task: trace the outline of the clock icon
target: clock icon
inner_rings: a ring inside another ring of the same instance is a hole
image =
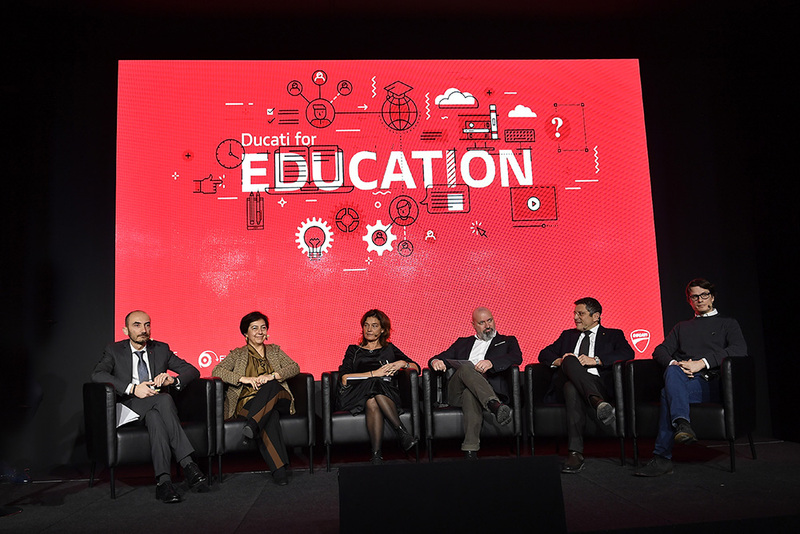
[[[240,142],[235,139],[225,139],[217,146],[216,153],[216,159],[221,166],[228,169],[233,169],[241,165],[245,152],[244,147]]]

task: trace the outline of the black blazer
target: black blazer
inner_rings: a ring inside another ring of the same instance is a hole
[[[597,337],[595,341],[595,356],[601,360],[601,365],[598,369],[602,380],[606,387],[613,392],[611,372],[614,362],[634,359],[634,352],[627,340],[623,331],[619,329],[611,329],[600,325],[597,331]],[[570,329],[562,332],[555,342],[541,350],[538,359],[540,363],[551,365],[553,361],[568,353],[574,353],[579,337],[582,332],[576,329]]]
[[[118,396],[129,398],[124,392],[132,380],[132,360],[133,354],[131,349],[130,340],[126,339],[107,346],[104,351],[91,376],[93,382],[113,384]],[[149,340],[146,347],[150,368],[150,374],[151,378],[169,370],[177,373],[179,382],[176,389],[181,389],[200,376],[199,371],[192,365],[178,357],[171,351],[168,344],[161,342]]]
[[[519,366],[522,361],[522,354],[516,337],[496,334],[487,351],[484,359],[492,361],[492,367],[485,375],[489,383],[497,394],[502,396],[506,399],[511,398],[506,379],[501,374],[512,366]],[[428,363],[429,368],[431,360],[436,359],[443,360],[447,366],[446,360],[468,360],[476,338],[476,336],[460,337],[445,351],[431,358]]]

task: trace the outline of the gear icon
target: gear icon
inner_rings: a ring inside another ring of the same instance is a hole
[[[375,251],[381,257],[383,252],[392,250],[392,242],[398,238],[390,232],[390,225],[384,225],[381,220],[377,220],[375,225],[367,225],[367,234],[361,238],[368,244],[367,251]]]
[[[320,258],[323,252],[327,252],[331,245],[333,240],[333,234],[328,223],[321,219],[311,218],[302,223],[298,228],[298,232],[295,234],[297,238],[298,248],[312,260],[316,260]]]

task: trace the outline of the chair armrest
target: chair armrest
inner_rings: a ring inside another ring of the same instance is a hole
[[[226,385],[222,379],[217,377],[212,377],[208,379],[211,383],[214,412],[214,425],[215,447],[216,453],[220,455],[224,454],[224,440],[224,407],[225,391]]]
[[[100,461],[109,465],[116,465],[117,440],[116,431],[116,395],[113,385],[109,383],[90,383],[83,384],[84,417],[86,437],[87,455],[93,461]]]
[[[617,435],[623,439],[626,435],[626,426],[624,385],[623,374],[624,376],[625,361],[620,360],[615,362],[612,367],[613,385],[614,390],[616,423]]]
[[[398,386],[400,394],[402,407],[411,411],[411,415],[413,428],[411,434],[418,438],[421,435],[420,430],[420,397],[419,393],[420,389],[419,374],[417,370],[412,368],[408,368],[400,370],[395,376],[398,380]]]
[[[637,438],[637,407],[640,403],[653,402],[659,402],[661,389],[663,388],[663,369],[659,363],[654,360],[630,360],[624,363],[623,378],[623,401],[627,412],[625,416],[627,425],[626,434]]]
[[[316,445],[316,418],[314,413],[315,401],[315,387],[313,375],[309,373],[301,373],[286,381],[295,399],[295,405],[296,415],[306,417],[308,421],[309,446]]]
[[[511,399],[513,410],[512,415],[515,427],[515,435],[521,435],[522,427],[522,416],[521,412],[523,406],[522,402],[521,381],[521,374],[518,366],[514,365],[504,372],[508,375],[511,394]]]
[[[179,418],[181,422],[198,422],[205,423],[211,428],[215,427],[216,411],[214,392],[214,384],[212,380],[203,378],[194,379],[180,391],[171,391],[177,407]]]
[[[326,445],[332,443],[332,424],[333,402],[333,396],[337,386],[338,372],[324,372],[321,376],[321,402],[322,412],[323,434],[323,441]]]
[[[754,430],[756,419],[754,365],[753,359],[747,355],[742,357],[729,357],[724,359],[721,364],[720,378],[721,382],[720,386],[726,421],[726,428],[729,434],[726,438],[730,440],[735,439],[739,436],[750,433]]]

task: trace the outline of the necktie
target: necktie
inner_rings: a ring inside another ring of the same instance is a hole
[[[581,341],[579,349],[579,356],[584,355],[589,356],[589,351],[590,339],[591,331],[585,331],[583,338]]]
[[[133,352],[138,356],[139,360],[137,368],[139,380],[139,384],[150,380],[148,367],[146,363],[143,359],[144,350],[140,351]]]

